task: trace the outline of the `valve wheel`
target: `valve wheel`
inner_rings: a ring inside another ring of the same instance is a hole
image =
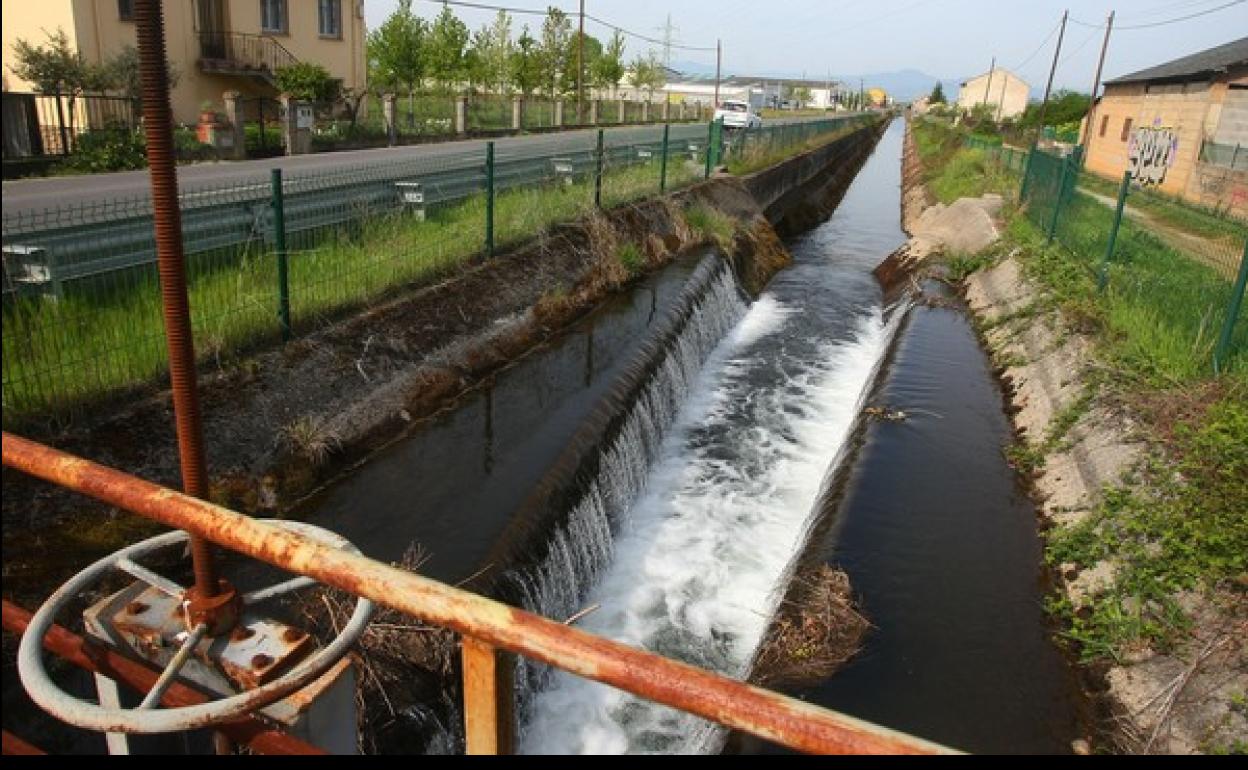
[[[32,700],[56,718],[80,728],[102,732],[141,734],[177,732],[229,722],[265,707],[307,686],[338,662],[364,632],[375,608],[371,601],[359,597],[349,621],[331,642],[273,681],[245,692],[198,705],[165,709],[157,708],[159,701],[210,628],[202,622],[189,628],[176,654],[165,667],[153,688],[136,708],[105,708],[68,694],[52,682],[43,663],[42,642],[64,605],[100,580],[108,571],[119,570],[167,594],[184,597],[187,589],[140,565],[136,559],[190,540],[185,531],[174,531],[131,545],[88,566],[56,590],[34,614],[20,643],[17,657],[20,680]],[[268,522],[323,544],[356,554],[360,551],[346,539],[326,529],[301,522],[272,520]],[[243,594],[240,601],[245,608],[319,583],[311,578],[298,577]]]

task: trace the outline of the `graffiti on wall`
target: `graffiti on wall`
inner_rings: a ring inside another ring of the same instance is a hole
[[[1167,172],[1174,163],[1177,156],[1178,140],[1174,130],[1167,127],[1154,126],[1139,128],[1133,132],[1128,147],[1128,170],[1133,180],[1141,186],[1161,185],[1165,180]]]

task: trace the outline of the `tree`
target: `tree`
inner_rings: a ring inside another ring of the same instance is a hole
[[[624,54],[625,42],[622,33],[617,30],[612,37],[602,49],[601,54],[594,60],[593,65],[590,69],[592,83],[597,87],[610,89],[613,98],[617,89],[625,74]]]
[[[278,89],[298,100],[322,103],[332,103],[338,100],[341,90],[341,80],[333,77],[326,68],[319,64],[303,61],[277,70],[275,77]]]
[[[464,55],[463,74],[468,83],[470,93],[475,93],[479,86],[485,86],[489,84],[490,76],[488,61],[488,50],[490,46],[490,30],[488,26],[484,26],[474,33]]]
[[[58,97],[58,112],[61,98],[66,100],[65,122],[68,133],[62,132],[62,141],[68,143],[68,136],[75,133],[76,116],[75,101],[78,96],[89,91],[103,91],[109,87],[109,74],[105,68],[90,64],[70,44],[64,29],[58,28],[55,33],[46,33],[47,45],[36,46],[19,37],[13,45],[15,64],[10,66],[10,70],[18,77],[32,83],[37,91]]]
[[[542,85],[541,65],[537,41],[531,36],[527,24],[513,47],[511,58],[511,68],[512,82],[524,97],[528,97]]]
[[[552,6],[548,10],[543,24],[539,52],[540,69],[544,86],[553,100],[561,94],[562,81],[566,66],[566,58],[568,50],[568,41],[571,36],[571,22],[563,11]]]
[[[400,0],[398,8],[375,30],[368,35],[367,46],[370,85],[380,88],[392,88],[398,85],[406,86],[409,109],[409,122],[414,120],[414,105],[415,93],[422,83],[426,73],[427,57],[426,49],[429,33],[426,23],[411,10],[411,0]]]
[[[577,67],[580,44],[580,32],[573,32],[568,40],[567,49],[563,57],[563,69],[561,77],[561,86],[564,93],[575,93],[577,85]],[[584,39],[583,64],[585,71],[585,82],[589,83],[592,77],[592,71],[595,63],[602,55],[602,43],[592,36],[587,34]]]
[[[139,64],[137,48],[127,44],[111,59],[104,64],[102,70],[102,79],[106,89],[119,91],[126,97],[137,103],[142,98],[139,73]],[[170,89],[175,88],[180,79],[180,70],[171,62],[166,62]]]
[[[1092,101],[1087,94],[1062,89],[1054,92],[1045,111],[1045,126],[1059,126],[1063,124],[1080,121],[1089,110]],[[1040,122],[1041,102],[1029,104],[1019,122],[1020,127],[1036,128]]]
[[[466,49],[469,39],[469,32],[467,26],[455,16],[448,6],[444,5],[443,9],[431,27],[426,48],[427,56],[426,60],[428,73],[439,85],[443,91],[449,92],[455,84],[466,77]]]
[[[85,91],[104,90],[108,83],[108,73],[102,68],[88,63],[70,44],[64,29],[58,28],[55,33],[46,33],[47,46],[35,46],[18,37],[13,47],[16,64],[9,69],[21,79],[31,82],[37,91],[47,94],[74,96]]]
[[[929,96],[929,104],[942,104],[946,103],[946,98],[944,94],[942,84],[938,81],[934,86]]]
[[[659,60],[652,50],[648,58],[644,85],[648,93],[648,97],[652,99],[655,91],[663,88],[666,84],[666,68]]]
[[[797,102],[799,107],[805,107],[810,103],[813,97],[811,89],[804,86],[800,86],[792,89],[791,98]]]

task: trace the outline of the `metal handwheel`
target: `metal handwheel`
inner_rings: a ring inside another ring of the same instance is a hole
[[[333,641],[272,681],[242,693],[194,706],[158,709],[161,698],[209,630],[202,622],[190,628],[181,636],[181,645],[164,669],[154,687],[136,708],[106,708],[70,695],[54,684],[43,665],[42,646],[44,637],[65,605],[112,570],[119,570],[164,593],[181,598],[187,590],[137,563],[141,557],[188,541],[188,534],[177,530],[140,542],[99,560],[73,577],[52,594],[33,616],[18,648],[18,668],[21,681],[33,701],[58,719],[81,728],[104,732],[145,734],[176,732],[209,726],[233,720],[271,704],[307,686],[338,662],[366,629],[374,608],[372,601],[359,598],[349,621]],[[274,520],[269,523],[347,552],[360,553],[352,543],[332,532],[306,523]],[[241,596],[243,609],[318,583],[312,578],[297,577]]]

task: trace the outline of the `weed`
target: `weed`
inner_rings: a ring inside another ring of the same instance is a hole
[[[641,273],[645,266],[645,257],[638,245],[632,242],[628,242],[620,246],[616,253],[617,257],[624,268],[630,276],[635,276]]]
[[[735,238],[736,224],[732,218],[725,214],[698,202],[685,210],[685,219],[689,227],[700,239],[716,242],[720,249],[726,251],[730,249]]]
[[[342,445],[340,439],[320,418],[304,415],[283,427],[280,432],[280,439],[292,455],[301,458],[318,467],[324,464],[332,453]]]

